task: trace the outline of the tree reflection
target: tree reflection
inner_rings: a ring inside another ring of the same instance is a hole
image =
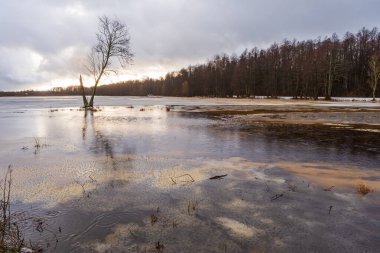
[[[97,155],[103,153],[104,153],[106,157],[110,159],[112,167],[115,171],[117,168],[116,163],[114,157],[114,151],[112,143],[109,138],[98,129],[96,120],[94,114],[93,110],[84,110],[84,117],[82,131],[82,138],[85,145],[87,141],[89,141],[88,146],[91,152]]]

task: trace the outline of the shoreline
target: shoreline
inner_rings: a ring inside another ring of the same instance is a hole
[[[318,97],[318,99],[310,98],[296,98],[292,96],[279,96],[275,98],[268,96],[262,96],[262,95],[247,97],[223,97],[201,96],[187,96],[183,97],[179,96],[160,96],[150,95],[144,96],[122,95],[107,95],[97,94],[95,98],[98,97],[131,97],[154,98],[177,98],[186,99],[190,98],[207,99],[218,99],[241,100],[256,100],[260,99],[271,100],[282,100],[305,101],[323,101],[327,102],[348,101],[353,101],[351,102],[359,101],[363,101],[374,102],[371,97],[330,97],[332,98],[327,100],[323,97]],[[57,97],[83,97],[79,94],[36,94],[30,95],[14,94],[6,95],[0,93],[0,98],[7,97]],[[380,97],[375,98],[375,102],[380,102]],[[92,94],[88,94],[85,96],[89,96]],[[14,93],[13,91],[9,93]]]

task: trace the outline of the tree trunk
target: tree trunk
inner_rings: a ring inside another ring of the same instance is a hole
[[[333,81],[332,74],[333,76],[332,65],[332,56],[330,56],[329,65],[329,71],[328,75],[327,86],[325,92],[325,100],[331,100],[332,83]]]
[[[88,107],[93,107],[93,103],[96,92],[97,87],[100,80],[108,64],[109,54],[108,52],[107,57],[107,59],[101,70],[97,79],[96,79],[92,94],[90,101],[88,105]]]
[[[83,103],[85,108],[89,106],[88,103],[85,93],[85,92],[83,84],[82,77],[80,74],[80,85],[82,92]]]
[[[88,106],[91,107],[93,107],[93,103],[96,92],[97,86],[98,84],[98,80],[95,84],[94,88],[93,89],[92,95],[91,96],[90,101]],[[101,78],[97,79],[99,80]]]
[[[376,79],[379,77],[375,76],[375,78],[372,91],[373,95],[372,93],[373,97],[373,101],[376,101],[376,94],[377,84],[378,80]]]
[[[93,89],[93,92],[89,103],[89,107],[93,107],[94,96],[95,96],[97,85],[95,85]]]

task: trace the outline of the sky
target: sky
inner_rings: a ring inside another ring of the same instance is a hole
[[[110,75],[103,78],[101,83],[108,83],[132,79],[157,78],[167,73],[190,65],[202,63],[219,53],[239,54],[246,48],[250,49],[254,47],[265,48],[274,42],[281,42],[284,38],[301,40],[329,36],[335,32],[341,37],[348,31],[355,33],[364,26],[368,28],[380,27],[380,0],[234,0],[81,0],[26,0],[12,1],[0,0],[0,90],[6,91],[32,89],[40,90],[79,84],[78,78],[80,74],[84,75],[85,85],[89,86],[94,83],[84,67],[88,53],[96,42],[96,34],[98,27],[98,17],[105,15],[119,20],[127,25],[131,39],[131,47],[135,56],[132,65],[118,71],[117,75]]]

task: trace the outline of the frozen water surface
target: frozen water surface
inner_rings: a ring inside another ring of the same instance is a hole
[[[380,161],[379,104],[364,101],[324,102],[281,100],[239,100],[188,98],[102,97],[95,98],[100,110],[93,112],[80,110],[81,97],[27,97],[23,98],[0,98],[0,166],[2,176],[10,163],[13,168],[13,210],[19,213],[25,238],[46,252],[162,252],[240,252],[378,252],[380,245]],[[375,191],[363,196],[357,193],[358,183],[365,183]],[[260,111],[256,113],[234,115],[228,112],[241,110]],[[214,180],[208,178],[225,174],[225,178]]]

